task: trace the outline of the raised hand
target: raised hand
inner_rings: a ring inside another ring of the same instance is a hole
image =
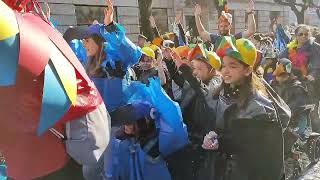
[[[202,7],[198,4],[196,4],[195,7],[194,12],[195,16],[200,16],[202,11],[201,8]]]
[[[254,10],[254,1],[252,0],[248,0],[248,5],[247,12],[253,12]]]
[[[113,21],[113,5],[111,1],[112,0],[106,0],[106,8],[104,10],[105,17],[104,20],[104,24],[107,25],[111,24]]]
[[[150,16],[149,18],[150,24],[152,28],[156,27],[156,25],[155,20],[153,16]]]
[[[217,150],[219,148],[219,144],[217,138],[217,134],[213,131],[210,132],[205,136],[203,141],[202,148],[208,150]]]
[[[183,13],[181,12],[183,11],[178,11],[175,18],[175,23],[177,24],[181,23],[181,18]]]

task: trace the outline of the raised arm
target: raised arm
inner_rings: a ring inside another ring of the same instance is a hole
[[[248,38],[256,32],[256,25],[254,15],[254,4],[253,0],[249,0],[248,5],[247,14],[248,12],[248,19],[247,23],[248,23],[247,25],[248,29],[243,32],[242,37],[244,38]]]
[[[196,24],[198,32],[201,37],[204,41],[210,41],[210,36],[209,32],[206,31],[201,21],[201,8],[199,4],[198,3],[195,7],[195,11],[194,12]]]
[[[153,16],[150,16],[149,18],[150,24],[152,28],[154,34],[154,38],[159,37],[160,37],[160,34],[157,27],[155,20]]]
[[[182,14],[183,14],[181,10],[176,16],[175,20],[175,24],[179,25],[178,26],[179,32],[179,42],[180,40],[183,41],[184,44],[188,44],[186,37],[185,32],[182,26],[181,22]]]

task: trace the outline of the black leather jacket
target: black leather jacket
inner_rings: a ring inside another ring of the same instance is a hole
[[[228,176],[228,178],[240,180],[256,179],[267,180],[279,180],[283,173],[283,131],[282,124],[279,118],[274,102],[269,99],[257,90],[251,90],[250,83],[245,83],[245,85],[235,88],[230,88],[229,86],[225,85],[220,94],[215,97],[216,102],[214,106],[216,117],[216,125],[214,130],[217,131],[219,143],[219,152],[231,157],[231,162],[236,165],[231,170],[228,175],[224,174],[224,176]],[[241,176],[235,174],[239,173],[240,172]]]

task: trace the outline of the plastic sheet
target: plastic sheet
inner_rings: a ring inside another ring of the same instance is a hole
[[[125,35],[125,31],[123,27],[118,24],[116,24],[116,31],[114,32],[108,32],[103,28],[100,29],[102,35],[105,39],[106,41],[104,50],[106,54],[107,60],[106,58],[106,62],[110,62],[111,66],[115,69],[115,61],[122,61],[122,69],[126,70],[127,69],[132,66],[138,62],[142,54],[141,49],[129,40]]]
[[[39,125],[37,131],[38,134],[41,134],[54,125],[66,112],[69,108],[71,104],[67,96],[59,79],[58,75],[55,71],[53,66],[50,62],[46,67],[45,69],[44,86],[41,109]]]
[[[125,104],[125,96],[124,98],[122,91],[123,93],[122,87],[123,89],[123,83],[128,83],[126,82],[128,81],[117,78],[110,79],[106,78],[91,78],[98,90],[106,106],[108,111],[111,111],[120,106]]]
[[[14,85],[16,80],[17,67],[18,59],[18,52],[19,36],[17,35],[13,35],[13,36],[3,40],[0,40],[0,53],[1,51],[0,60],[1,64],[0,69],[0,87],[5,86]]]
[[[160,115],[159,120],[156,124],[160,130],[159,139],[160,152],[164,156],[166,156],[185,146],[188,142],[188,138],[185,125],[183,124],[181,111],[178,104],[170,99],[170,98],[164,91],[161,87],[159,78],[155,79],[151,78],[149,79],[150,83],[149,86],[139,82],[132,82],[131,84],[124,88],[124,93],[128,103],[141,100],[145,101],[150,102]]]

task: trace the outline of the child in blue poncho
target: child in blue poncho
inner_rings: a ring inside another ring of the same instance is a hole
[[[159,150],[159,131],[158,127],[160,122],[156,111],[149,103],[141,101],[136,101],[132,103],[121,107],[112,112],[111,115],[114,124],[122,124],[115,134],[115,141],[113,142],[112,163],[112,177],[108,177],[113,180],[123,179],[128,180],[172,180],[165,162]]]

